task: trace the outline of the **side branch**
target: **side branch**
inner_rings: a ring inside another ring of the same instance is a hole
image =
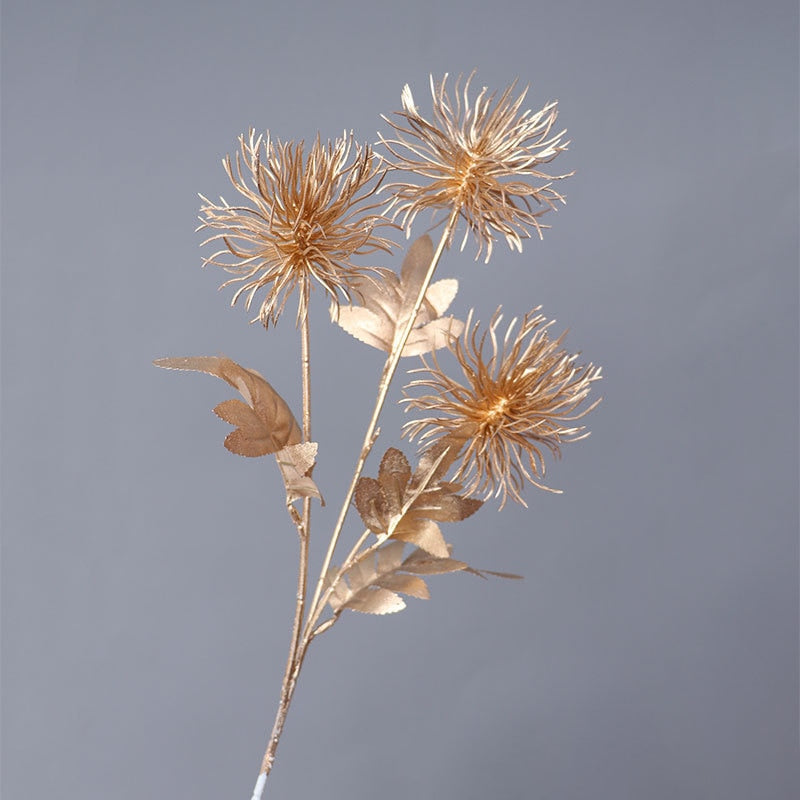
[[[358,460],[332,535],[315,590],[303,636],[305,643],[311,632],[311,619],[317,619],[321,610],[319,601],[324,577],[329,567],[359,479],[374,442],[377,423],[387,395],[389,387],[397,369],[401,355],[418,315],[436,268],[457,221],[459,209],[455,208],[451,214],[437,246],[413,307],[399,338],[395,339],[381,376],[376,403],[364,439]]]

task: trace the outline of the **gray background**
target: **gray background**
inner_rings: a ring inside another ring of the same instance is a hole
[[[516,76],[530,85],[532,107],[556,97],[574,145],[557,165],[578,171],[543,243],[531,242],[521,257],[500,248],[488,267],[452,252],[440,273],[461,278],[457,314],[474,305],[485,320],[499,303],[512,315],[539,304],[569,330],[568,344],[605,368],[604,403],[590,419],[591,439],[570,447],[548,475],[564,496],[527,491],[530,509],[493,507],[447,532],[459,555],[475,565],[524,573],[523,583],[447,576],[431,580],[433,598],[389,619],[350,615],[312,648],[268,789],[269,798],[544,798],[558,800],[713,798],[783,800],[800,796],[798,737],[798,542],[797,5],[734,0],[390,3],[386,2],[10,1],[3,3],[3,759],[2,799],[248,798],[255,780],[282,673],[294,592],[295,536],[284,515],[274,464],[235,457],[220,446],[227,429],[209,410],[232,392],[210,376],[165,373],[150,366],[156,356],[224,353],[262,372],[298,408],[297,339],[290,317],[268,336],[216,289],[222,275],[200,267],[196,193],[232,198],[220,161],[250,124],[288,139],[350,130],[371,142],[408,81],[427,110],[427,75],[479,70],[478,83],[500,88]],[[322,443],[317,478],[331,505],[316,515],[316,561],[359,445],[381,358],[330,325],[318,296],[312,310],[316,438]],[[384,446],[396,445],[402,415],[393,407],[384,422]]]

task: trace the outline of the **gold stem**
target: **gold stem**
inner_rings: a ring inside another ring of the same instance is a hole
[[[304,441],[311,441],[311,398],[310,375],[310,338],[309,323],[307,315],[303,319],[301,330],[301,351],[302,373],[302,403],[303,409],[302,413],[303,435]]]
[[[359,479],[374,442],[377,423],[385,401],[391,381],[397,369],[401,355],[414,324],[439,261],[455,226],[459,213],[457,208],[452,212],[439,241],[411,312],[405,324],[399,340],[395,338],[392,349],[385,363],[380,381],[378,395],[372,416],[369,422],[355,470],[332,535],[310,606],[310,612],[303,635],[304,644],[308,638],[316,621],[321,613],[323,605],[319,603],[323,580],[328,569]]]
[[[328,590],[320,603],[324,578],[330,565],[355,489],[375,440],[377,423],[403,350],[410,334],[439,261],[455,226],[459,210],[454,209],[443,231],[412,309],[399,338],[395,340],[382,372],[375,406],[364,439],[355,470],[332,535],[301,636],[300,631],[304,616],[308,561],[308,544],[310,525],[310,498],[304,498],[302,518],[290,505],[289,511],[297,527],[300,540],[300,561],[297,600],[290,650],[282,685],[279,705],[252,800],[261,800],[266,780],[272,768],[278,744],[308,647],[314,638],[331,627],[339,615],[314,629],[332,588]],[[303,429],[304,441],[310,441],[310,368],[308,322],[306,316],[301,329],[303,392]],[[337,577],[353,563],[369,534],[367,530],[351,551]],[[377,543],[367,550],[375,549]]]
[[[340,581],[355,562],[373,553],[391,537],[391,530],[385,534],[378,536],[375,542],[364,550],[360,550],[372,533],[368,528],[362,534],[330,582],[328,587],[323,594],[317,607],[312,607],[306,626],[305,631],[311,633],[304,637],[300,647],[300,652],[304,653],[311,640],[331,627],[338,619],[341,608],[331,617],[316,628],[313,627],[318,620],[326,604]],[[403,517],[419,496],[429,485],[435,471],[444,456],[443,453],[435,462],[433,466],[412,495],[404,504],[399,516]]]
[[[310,536],[311,514],[311,497],[306,495],[303,499],[303,524],[300,532],[301,546],[301,566],[298,582],[297,605],[293,631],[292,647],[295,660],[297,657],[297,651],[300,640],[300,631],[303,621],[307,588],[308,564],[308,552]],[[311,380],[310,357],[310,334],[308,316],[306,315],[303,320],[301,331],[302,393],[303,415],[303,438],[305,442],[311,442]],[[295,671],[299,673],[299,662]]]
[[[287,503],[287,509],[297,528],[300,546],[296,602],[291,641],[281,688],[280,700],[273,727],[262,762],[256,789],[253,795],[253,800],[260,800],[266,779],[272,768],[277,748],[296,685],[304,654],[298,653],[304,613],[307,587],[309,541],[311,513],[311,497],[304,497],[302,516],[298,515],[291,503]],[[301,329],[302,407],[303,440],[307,442],[311,439],[310,347],[308,315],[303,318]]]
[[[308,619],[306,627],[306,633],[300,645],[302,652],[314,638],[330,628],[338,618],[340,611],[317,627],[313,628],[320,616],[330,596],[345,574],[359,558],[364,557],[373,552],[386,540],[379,539],[361,552],[361,548],[370,536],[371,532],[368,528],[355,544],[332,580],[329,586],[322,595],[318,608],[314,608]]]

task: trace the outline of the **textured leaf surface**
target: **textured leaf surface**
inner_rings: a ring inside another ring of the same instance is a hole
[[[440,557],[418,548],[413,549],[407,557],[403,558],[404,543],[392,540],[363,555],[342,577],[335,585],[328,602],[333,611],[337,613],[345,609],[374,614],[396,613],[406,606],[401,594],[427,600],[430,595],[427,585],[421,576],[465,572],[485,578],[489,575],[506,578],[521,578],[517,575],[476,569],[450,556],[450,546],[446,545],[446,556]],[[322,587],[327,590],[340,570],[331,566]]]
[[[354,286],[363,299],[363,306],[342,306],[333,317],[343,329],[364,343],[387,352],[391,351],[396,336],[400,334],[411,313],[434,252],[430,237],[425,235],[411,245],[402,265],[400,277],[389,271],[382,273],[382,278],[361,278]],[[463,322],[443,315],[454,299],[458,289],[458,282],[452,278],[430,284],[402,353],[403,356],[421,355],[445,346],[452,337],[460,336],[464,327]]]
[[[277,452],[288,445],[300,444],[302,438],[301,431],[291,411],[285,401],[259,373],[248,369],[225,357],[186,357],[182,358],[166,358],[155,360],[154,365],[167,369],[203,372],[220,378],[239,391],[245,402],[235,399],[224,401],[215,407],[214,412],[222,419],[236,427],[225,439],[226,448],[239,455],[255,457]]]
[[[298,444],[286,446],[276,453],[276,459],[284,481],[287,497],[287,504],[303,497],[316,497],[324,505],[324,500],[318,487],[309,475],[315,463],[318,444],[310,441]]]
[[[421,459],[419,467],[414,473],[402,451],[389,447],[382,459],[377,478],[363,477],[356,483],[355,504],[364,523],[372,532],[415,545],[436,557],[443,558],[449,555],[447,545],[437,522],[452,522],[464,519],[474,513],[483,503],[479,500],[458,495],[460,484],[440,482],[436,476],[441,476],[441,464],[449,453],[440,447],[437,457]]]
[[[405,603],[400,594],[423,599],[429,599],[429,590],[424,580],[420,576],[413,554],[403,561],[403,543],[391,541],[364,556],[350,568],[336,585],[328,602],[334,612],[347,609],[374,614],[394,613],[405,608]],[[441,572],[455,571],[468,568],[466,564],[448,559],[443,559],[459,567],[444,567]],[[334,568],[329,570],[326,589],[338,570]],[[426,553],[426,559],[436,559]],[[405,566],[410,562],[411,569]]]
[[[392,538],[412,544],[435,556],[443,558],[449,556],[449,549],[440,529],[436,522],[428,519],[409,520],[404,517],[391,533]]]

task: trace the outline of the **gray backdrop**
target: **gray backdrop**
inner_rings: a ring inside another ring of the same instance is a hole
[[[347,129],[372,142],[407,81],[428,110],[427,75],[478,70],[478,83],[500,88],[516,76],[530,85],[532,107],[558,97],[573,144],[558,166],[578,170],[544,243],[531,242],[521,257],[501,248],[488,267],[451,252],[440,273],[462,280],[455,311],[522,313],[539,303],[569,331],[568,344],[604,367],[603,404],[590,418],[591,439],[570,447],[548,475],[564,496],[527,491],[530,508],[493,506],[447,532],[460,556],[479,566],[522,572],[524,583],[446,576],[431,581],[433,598],[389,619],[349,615],[311,650],[268,789],[268,798],[461,798],[784,800],[800,796],[798,737],[798,541],[797,4],[733,0],[494,2],[208,2],[204,0],[9,0],[3,4],[3,758],[2,799],[249,798],[275,708],[293,603],[296,538],[284,515],[274,464],[231,456],[220,444],[228,429],[209,409],[233,393],[214,378],[157,371],[150,362],[160,356],[223,353],[263,372],[298,408],[297,337],[288,316],[269,337],[217,289],[221,274],[200,268],[196,194],[232,196],[219,161],[250,124],[285,138],[334,136]],[[331,505],[316,515],[316,563],[359,444],[382,358],[327,323],[326,303],[313,304],[314,428],[322,449],[316,476]],[[383,423],[385,446],[396,444],[402,415],[393,406]]]

